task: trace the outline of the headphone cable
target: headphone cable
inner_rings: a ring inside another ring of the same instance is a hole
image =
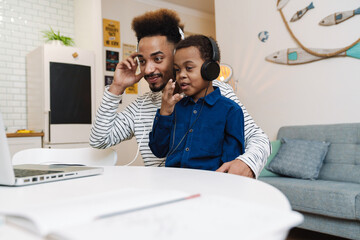
[[[138,144],[138,146],[136,154],[133,160],[128,163],[122,166],[128,166],[135,162],[135,161],[137,158],[139,153],[140,147],[145,135],[146,131],[145,125],[144,124],[144,128],[142,136]],[[146,101],[146,100],[148,96],[147,94],[141,104],[140,108],[139,109],[139,116],[138,120],[141,121],[141,117],[142,113],[141,111],[145,101]]]

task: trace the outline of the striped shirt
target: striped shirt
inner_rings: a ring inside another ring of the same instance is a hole
[[[128,140],[135,136],[138,144],[140,146],[140,150],[145,166],[164,166],[164,159],[160,159],[153,155],[148,145],[149,141],[149,132],[151,131],[155,114],[157,110],[161,107],[162,96],[162,92],[148,92],[138,98],[127,106],[123,112],[116,112],[123,95],[118,96],[109,92],[107,87],[106,89],[101,104],[97,112],[96,117],[91,130],[90,139],[90,145],[95,148],[104,149],[118,144],[123,141]],[[265,165],[268,157],[271,151],[271,147],[270,142],[266,134],[256,124],[234,93],[230,85],[224,83],[219,81],[213,81],[213,85],[219,87],[222,95],[236,102],[242,109],[244,114],[245,146],[245,153],[237,157],[249,166],[257,178]]]

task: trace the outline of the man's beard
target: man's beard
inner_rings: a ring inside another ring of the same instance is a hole
[[[159,92],[163,90],[167,83],[168,82],[164,82],[163,84],[157,87],[156,87],[150,83],[149,86],[149,87],[151,90],[151,91],[155,92]],[[160,78],[164,79],[163,76],[163,74],[159,73],[155,74],[149,74],[144,76],[144,77],[147,81],[147,78],[156,76],[158,77],[162,77]]]
[[[150,90],[154,92],[159,92],[163,90],[167,83],[163,83],[161,86],[157,87],[149,85]]]

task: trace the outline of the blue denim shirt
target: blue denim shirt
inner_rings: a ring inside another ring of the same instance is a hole
[[[160,158],[167,157],[165,166],[170,167],[178,167],[211,170],[216,170],[225,162],[231,161],[240,155],[244,153],[244,119],[242,110],[240,106],[228,98],[221,96],[219,88],[214,87],[214,91],[206,96],[203,104],[204,98],[200,98],[195,104],[191,97],[186,97],[176,104],[174,111],[170,116],[164,116],[160,115],[158,110],[155,116],[152,132],[149,135],[149,146],[154,155]]]

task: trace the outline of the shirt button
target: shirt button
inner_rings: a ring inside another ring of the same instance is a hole
[[[197,114],[197,110],[194,110],[193,113],[196,114]]]
[[[189,150],[188,146],[185,150],[185,151],[189,151]]]
[[[193,129],[190,129],[189,131],[190,133],[193,132]]]
[[[158,117],[156,117],[156,120],[158,120]]]

